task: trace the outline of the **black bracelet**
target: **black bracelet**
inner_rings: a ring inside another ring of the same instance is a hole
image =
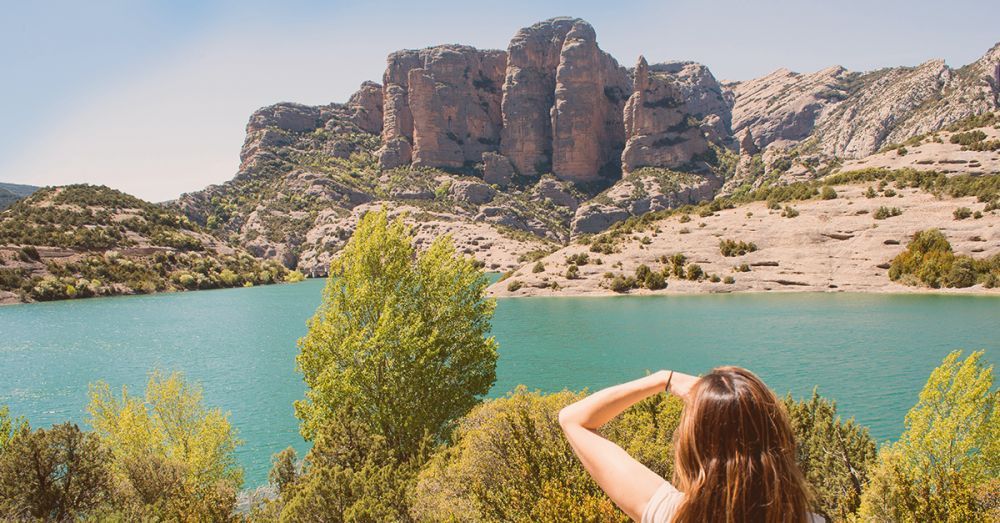
[[[669,393],[669,389],[672,378],[674,371],[671,370],[666,383],[665,390],[664,392]]]

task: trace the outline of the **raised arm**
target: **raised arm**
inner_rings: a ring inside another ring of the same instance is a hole
[[[642,378],[601,390],[560,410],[559,421],[570,444],[588,472],[616,505],[634,520],[638,521],[651,497],[665,480],[633,458],[617,445],[596,433],[597,429],[637,402],[665,390],[669,381],[671,392],[683,396],[698,378],[677,372],[660,371]]]

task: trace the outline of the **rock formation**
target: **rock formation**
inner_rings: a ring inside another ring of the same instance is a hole
[[[574,181],[593,181],[606,166],[617,167],[617,157],[624,142],[621,111],[630,85],[626,71],[609,55],[598,48],[594,29],[582,19],[556,18],[519,30],[508,47],[508,63],[503,89],[503,126],[501,149],[521,175],[532,176],[550,170],[559,178]]]
[[[719,143],[728,141],[732,134],[732,108],[725,96],[721,85],[705,65],[688,61],[676,61],[649,65],[649,72],[669,78],[684,104],[684,111],[702,122],[701,126],[703,133],[707,134],[710,140]]]
[[[692,124],[692,118],[684,109],[684,100],[668,76],[651,73],[645,58],[640,56],[635,71],[634,91],[626,104],[624,121],[627,140],[622,156],[622,167],[625,172],[632,172],[642,167],[677,168],[691,161],[695,156],[709,151],[708,143],[699,127]]]
[[[384,168],[392,168],[411,162],[419,166],[458,168],[480,161],[483,152],[496,150],[499,143],[501,121],[500,112],[500,90],[506,59],[504,51],[480,50],[468,46],[446,45],[419,50],[400,51],[390,55],[384,77],[383,100],[384,111],[382,132],[383,146],[379,153],[380,165]]]
[[[738,135],[743,129],[751,129],[762,150],[772,144],[782,147],[794,146],[808,139],[816,140],[816,150],[826,155],[849,159],[867,156],[892,143],[900,143],[913,136],[933,131],[970,116],[1000,109],[1000,45],[996,45],[976,62],[957,69],[950,68],[941,60],[930,60],[916,67],[887,68],[866,73],[851,73],[840,67],[833,67],[809,74],[801,74],[782,69],[763,77],[726,86],[733,108],[732,130]]]
[[[383,87],[375,82],[367,81],[361,85],[360,89],[351,96],[347,104],[351,111],[354,123],[363,131],[374,134],[381,134],[383,126]]]

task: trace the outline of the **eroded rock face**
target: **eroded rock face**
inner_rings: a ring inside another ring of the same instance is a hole
[[[280,103],[271,106],[265,107],[255,112],[251,117],[246,129],[248,133],[272,127],[291,132],[302,132],[314,130],[321,125],[321,113],[322,107],[310,106],[293,103]]]
[[[673,208],[687,204],[692,204],[711,199],[722,186],[722,180],[712,174],[699,174],[668,172],[645,169],[627,176],[602,193],[601,197],[586,202],[577,209],[571,226],[573,235],[600,232],[610,227],[613,223],[650,212]]]
[[[731,85],[733,101],[732,120],[732,129],[737,136],[745,129],[750,128],[761,149],[774,142],[798,142],[810,136],[821,116],[832,106],[848,96],[850,79],[854,76],[842,67],[837,66],[809,74],[803,74],[781,69],[763,77]]]
[[[352,119],[359,128],[366,132],[374,134],[381,134],[383,126],[383,90],[381,85],[367,80],[350,98],[347,105],[352,113]]]
[[[709,150],[708,142],[699,127],[691,124],[691,116],[684,110],[685,104],[680,92],[675,88],[669,76],[651,73],[645,59],[640,57],[635,70],[634,91],[624,109],[624,121],[627,140],[622,156],[622,167],[627,174],[642,167],[677,168],[691,161],[696,156]]]
[[[684,110],[695,118],[703,121],[702,131],[713,133],[721,141],[732,135],[732,109],[724,94],[722,86],[705,65],[689,61],[676,61],[649,65],[649,72],[669,78],[684,103]]]
[[[514,168],[510,161],[504,156],[500,154],[491,152],[487,152],[482,155],[483,163],[483,179],[486,183],[506,187],[511,181],[515,173]]]
[[[521,175],[532,176],[550,170],[558,177],[574,181],[589,181],[598,177],[603,167],[614,163],[624,141],[621,119],[622,104],[630,86],[626,71],[609,55],[598,48],[594,29],[582,19],[556,18],[519,30],[508,47],[508,59],[502,99],[503,125],[500,149]]]
[[[504,51],[480,50],[466,46],[447,45],[418,50],[399,51],[390,55],[384,78],[383,148],[379,151],[380,165],[385,169],[411,162],[416,165],[450,168],[458,168],[480,161],[484,152],[498,150],[501,123],[500,108],[500,91],[506,59]]]
[[[792,147],[808,139],[815,139],[818,151],[826,155],[844,158],[860,158],[874,153],[889,143],[900,143],[913,136],[937,130],[964,118],[1000,109],[1000,45],[996,45],[976,62],[955,70],[940,60],[931,60],[916,67],[887,68],[867,73],[851,73],[840,67],[831,67],[812,74],[801,74],[782,69],[761,78],[727,85],[728,93],[733,105],[733,130],[737,135],[750,128],[762,150],[772,143],[784,148]]]

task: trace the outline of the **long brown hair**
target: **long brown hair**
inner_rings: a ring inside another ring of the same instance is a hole
[[[793,432],[784,406],[759,378],[749,371],[738,367],[719,367],[698,380],[690,392],[675,438],[675,484],[685,495],[673,520],[679,523],[712,522],[734,522],[801,523],[807,520],[812,495],[795,460],[796,450]]]

